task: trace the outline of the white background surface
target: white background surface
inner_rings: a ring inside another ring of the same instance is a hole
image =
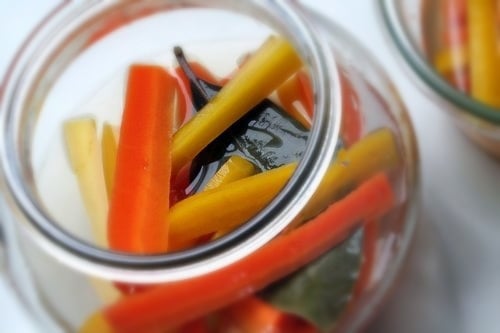
[[[375,0],[310,0],[304,1],[337,21],[365,44],[379,60],[392,78],[407,105],[416,129],[421,152],[423,196],[420,221],[411,253],[397,285],[383,308],[370,326],[367,332],[416,332],[483,332],[500,333],[500,164],[476,149],[455,129],[447,115],[440,110],[408,79],[384,37],[375,12]],[[54,0],[0,0],[0,77],[19,44],[34,25],[58,1]],[[0,278],[0,332],[32,333],[37,332],[13,297],[9,286]]]

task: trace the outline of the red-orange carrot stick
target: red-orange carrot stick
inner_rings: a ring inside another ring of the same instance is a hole
[[[130,69],[117,155],[115,179],[108,219],[108,231],[110,247],[115,250],[146,254],[166,252],[168,239],[166,218],[168,212],[170,172],[171,167],[170,150],[172,131],[173,100],[175,88],[175,80],[162,67],[145,65],[133,65]]]
[[[276,308],[264,301],[254,296],[250,296],[228,307],[217,313],[217,327],[216,331],[219,333],[229,333],[233,332],[244,333],[266,332],[279,333],[316,333],[317,331],[313,325],[302,319],[291,314],[288,314]]]
[[[95,314],[87,321],[80,332],[85,333],[95,332],[122,333],[141,332],[155,327],[172,328],[226,306],[259,290],[276,280],[283,277],[308,263],[343,240],[360,221],[377,218],[387,213],[395,205],[395,197],[389,181],[385,174],[377,174],[365,182],[345,197],[330,206],[322,213],[312,220],[287,234],[279,237],[247,257],[223,269],[198,277],[186,280],[164,284],[146,292],[125,298]]]

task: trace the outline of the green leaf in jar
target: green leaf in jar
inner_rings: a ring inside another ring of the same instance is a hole
[[[351,298],[355,283],[359,274],[362,255],[362,231],[357,231],[348,239],[316,260],[292,275],[273,284],[262,291],[260,295],[271,304],[281,310],[298,316],[312,323],[322,332],[330,332],[335,325],[338,318],[345,308]]]

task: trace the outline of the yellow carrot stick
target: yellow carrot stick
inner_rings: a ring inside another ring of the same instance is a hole
[[[235,155],[229,158],[220,168],[215,174],[207,183],[203,190],[203,191],[214,189],[222,185],[227,184],[232,182],[252,175],[256,173],[257,171],[256,167],[252,163],[245,159],[239,156]]]
[[[303,222],[312,218],[318,214],[334,201],[338,200],[339,196],[343,195],[345,191],[351,189],[377,172],[384,171],[396,166],[399,161],[399,156],[397,144],[391,131],[387,129],[381,129],[367,135],[348,149],[339,152],[335,161],[324,176],[320,185],[312,198],[298,217],[298,222]]]
[[[119,133],[118,130],[108,123],[104,123],[102,133],[101,145],[103,168],[108,198],[108,200],[111,196],[113,186],[116,163],[117,150]]]
[[[192,159],[207,145],[246,113],[270,94],[290,76],[302,67],[302,62],[292,45],[281,37],[271,37],[259,48],[237,73],[206,106],[175,133],[172,145],[172,171],[174,175],[183,166]]]
[[[496,6],[496,0],[468,0],[469,48],[469,56],[471,75],[471,92],[472,96],[485,103],[494,107],[500,107],[500,60],[497,45]]]
[[[169,240],[176,244],[221,230],[228,230],[248,220],[274,198],[294,172],[297,163],[293,163],[223,185],[215,189],[201,192],[183,200],[171,207],[168,218],[170,226]]]
[[[107,227],[108,201],[106,191],[106,187],[103,173],[100,148],[97,136],[95,120],[91,118],[86,117],[69,120],[65,122],[63,127],[68,159],[76,176],[85,207],[90,220],[94,235],[98,244],[103,247],[107,247]]]
[[[296,162],[281,167],[223,185],[218,188],[196,194],[181,201],[172,207],[169,213],[170,233],[170,240],[177,244],[182,243],[203,235],[222,230],[229,230],[245,222],[267,205],[282,188],[286,183],[295,170]],[[356,143],[348,150],[339,155],[336,161],[331,165],[313,198],[301,213],[298,222],[302,222],[313,217],[335,200],[345,191],[379,171],[388,169],[396,165],[399,155],[392,133],[385,128],[372,133]]]
[[[235,155],[229,158],[220,168],[216,173],[209,181],[205,187],[204,191],[217,188],[222,185],[231,183],[231,182],[248,177],[257,173],[257,169],[254,164],[243,158],[239,156]],[[213,235],[212,239],[217,239],[225,234],[231,230],[220,230],[214,235]]]
[[[203,191],[207,191],[216,189],[223,185],[225,185],[233,182],[253,175],[257,173],[257,169],[254,164],[239,156],[235,155],[229,158],[219,169],[215,174],[207,183],[203,190]],[[199,241],[199,239],[192,239],[191,237],[183,239],[170,239],[170,249],[178,250],[195,246]],[[230,231],[230,229],[226,230],[219,230],[210,238],[213,239],[218,238]]]
[[[71,167],[77,178],[78,184],[85,208],[89,217],[90,224],[97,244],[103,247],[108,247],[107,236],[107,228],[108,200],[106,192],[106,186],[104,178],[100,148],[97,136],[95,120],[89,117],[83,117],[66,121],[63,126],[64,137],[67,150],[67,154]],[[120,298],[120,294],[113,285],[104,280],[91,278],[90,281],[101,300],[106,303],[113,302]]]

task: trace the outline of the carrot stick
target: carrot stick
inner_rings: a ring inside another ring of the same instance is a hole
[[[68,157],[71,167],[76,176],[85,208],[87,212],[96,242],[99,246],[108,247],[106,227],[106,220],[108,212],[108,199],[106,195],[106,187],[105,180],[102,168],[101,154],[97,134],[96,124],[94,119],[85,117],[68,120],[64,124],[64,134]]]
[[[304,320],[291,314],[286,313],[276,308],[264,301],[254,296],[250,296],[225,308],[217,314],[218,320],[216,331],[219,333],[228,333],[232,332],[245,333],[265,332],[280,333],[315,333],[318,331],[310,324]]]
[[[203,109],[194,116],[174,134],[172,148],[172,173],[176,174],[184,165],[190,161],[212,141],[276,89],[282,83],[302,66],[302,62],[292,45],[282,37],[270,37],[261,47],[245,64],[238,72]]]
[[[101,157],[101,153],[97,136],[96,122],[93,118],[85,117],[70,119],[64,123],[64,135],[69,161],[72,169],[76,176],[83,201],[95,239],[96,244],[103,247],[108,247],[106,224],[108,212],[108,198],[106,194],[106,189],[105,176],[103,172]],[[113,301],[121,296],[109,282],[100,279],[92,278],[90,280],[97,294],[105,303]]]
[[[240,156],[234,155],[229,158],[220,168],[214,175],[207,183],[203,190],[205,191],[217,188],[222,185],[231,183],[232,182],[252,175],[256,173],[257,171],[256,167],[252,163]]]
[[[469,55],[468,17],[467,16],[467,0],[441,0],[439,3],[439,16],[441,20],[440,28],[441,32],[438,37],[438,48],[433,59],[436,70],[440,73],[456,88],[464,92],[470,92]]]
[[[118,130],[108,123],[105,123],[103,126],[101,142],[101,148],[103,169],[108,199],[111,198],[114,179],[115,171],[118,140],[119,135]]]
[[[202,191],[205,191],[217,188],[222,185],[231,183],[231,182],[248,177],[257,173],[257,170],[254,164],[243,158],[237,155],[233,155],[220,168],[208,182]],[[214,234],[210,239],[216,239],[222,236],[231,230],[220,230]]]
[[[179,244],[210,233],[222,230],[231,230],[245,222],[268,204],[286,183],[294,171],[297,163],[291,163],[277,168],[235,181],[230,184],[222,185],[215,189],[195,194],[179,202],[170,209],[169,216],[170,227],[169,236],[172,243]],[[338,199],[345,190],[365,180],[377,172],[389,169],[397,164],[399,157],[397,145],[391,131],[387,129],[380,129],[369,134],[338,156],[335,162],[331,165],[314,195],[297,219],[297,223],[301,223],[315,216],[332,202]],[[212,212],[207,215],[203,212]]]
[[[170,156],[170,147],[172,132],[173,101],[176,81],[161,66],[133,65],[130,69],[117,155],[114,186],[109,209],[108,224],[109,241],[112,249],[144,254],[166,252],[168,242],[166,217],[168,212],[170,172],[171,165]]]
[[[202,276],[176,282],[166,283],[146,292],[125,298],[94,314],[82,327],[81,333],[99,332],[120,333],[142,332],[155,327],[161,327],[167,330],[223,307],[252,294],[274,281],[287,275],[313,260],[343,240],[360,221],[377,218],[386,214],[395,205],[395,197],[389,181],[385,174],[380,173],[369,179],[341,200],[333,204],[313,220],[288,233],[277,238],[268,244],[241,260],[224,268]]]
[[[497,47],[496,1],[494,0],[468,0],[469,46],[470,44],[469,56],[471,75],[471,92],[472,96],[485,103],[494,107],[500,107],[500,59]]]
[[[203,190],[204,191],[212,190],[219,187],[250,176],[256,174],[257,170],[254,164],[240,156],[234,155],[227,160],[207,183]],[[205,242],[209,240],[218,238],[232,230],[230,229],[225,229],[213,232],[194,239],[190,236],[186,239],[179,239],[179,238],[169,241],[169,250],[174,251],[178,251]],[[195,205],[191,209],[197,209]],[[242,186],[244,190],[246,186]],[[214,211],[210,209],[206,211]]]
[[[214,189],[200,192],[176,203],[169,211],[168,218],[170,224],[169,235],[170,242],[178,249],[183,244],[204,235],[223,230],[231,230],[247,221],[269,203],[280,191],[294,172],[297,163],[292,163],[223,185]]]

